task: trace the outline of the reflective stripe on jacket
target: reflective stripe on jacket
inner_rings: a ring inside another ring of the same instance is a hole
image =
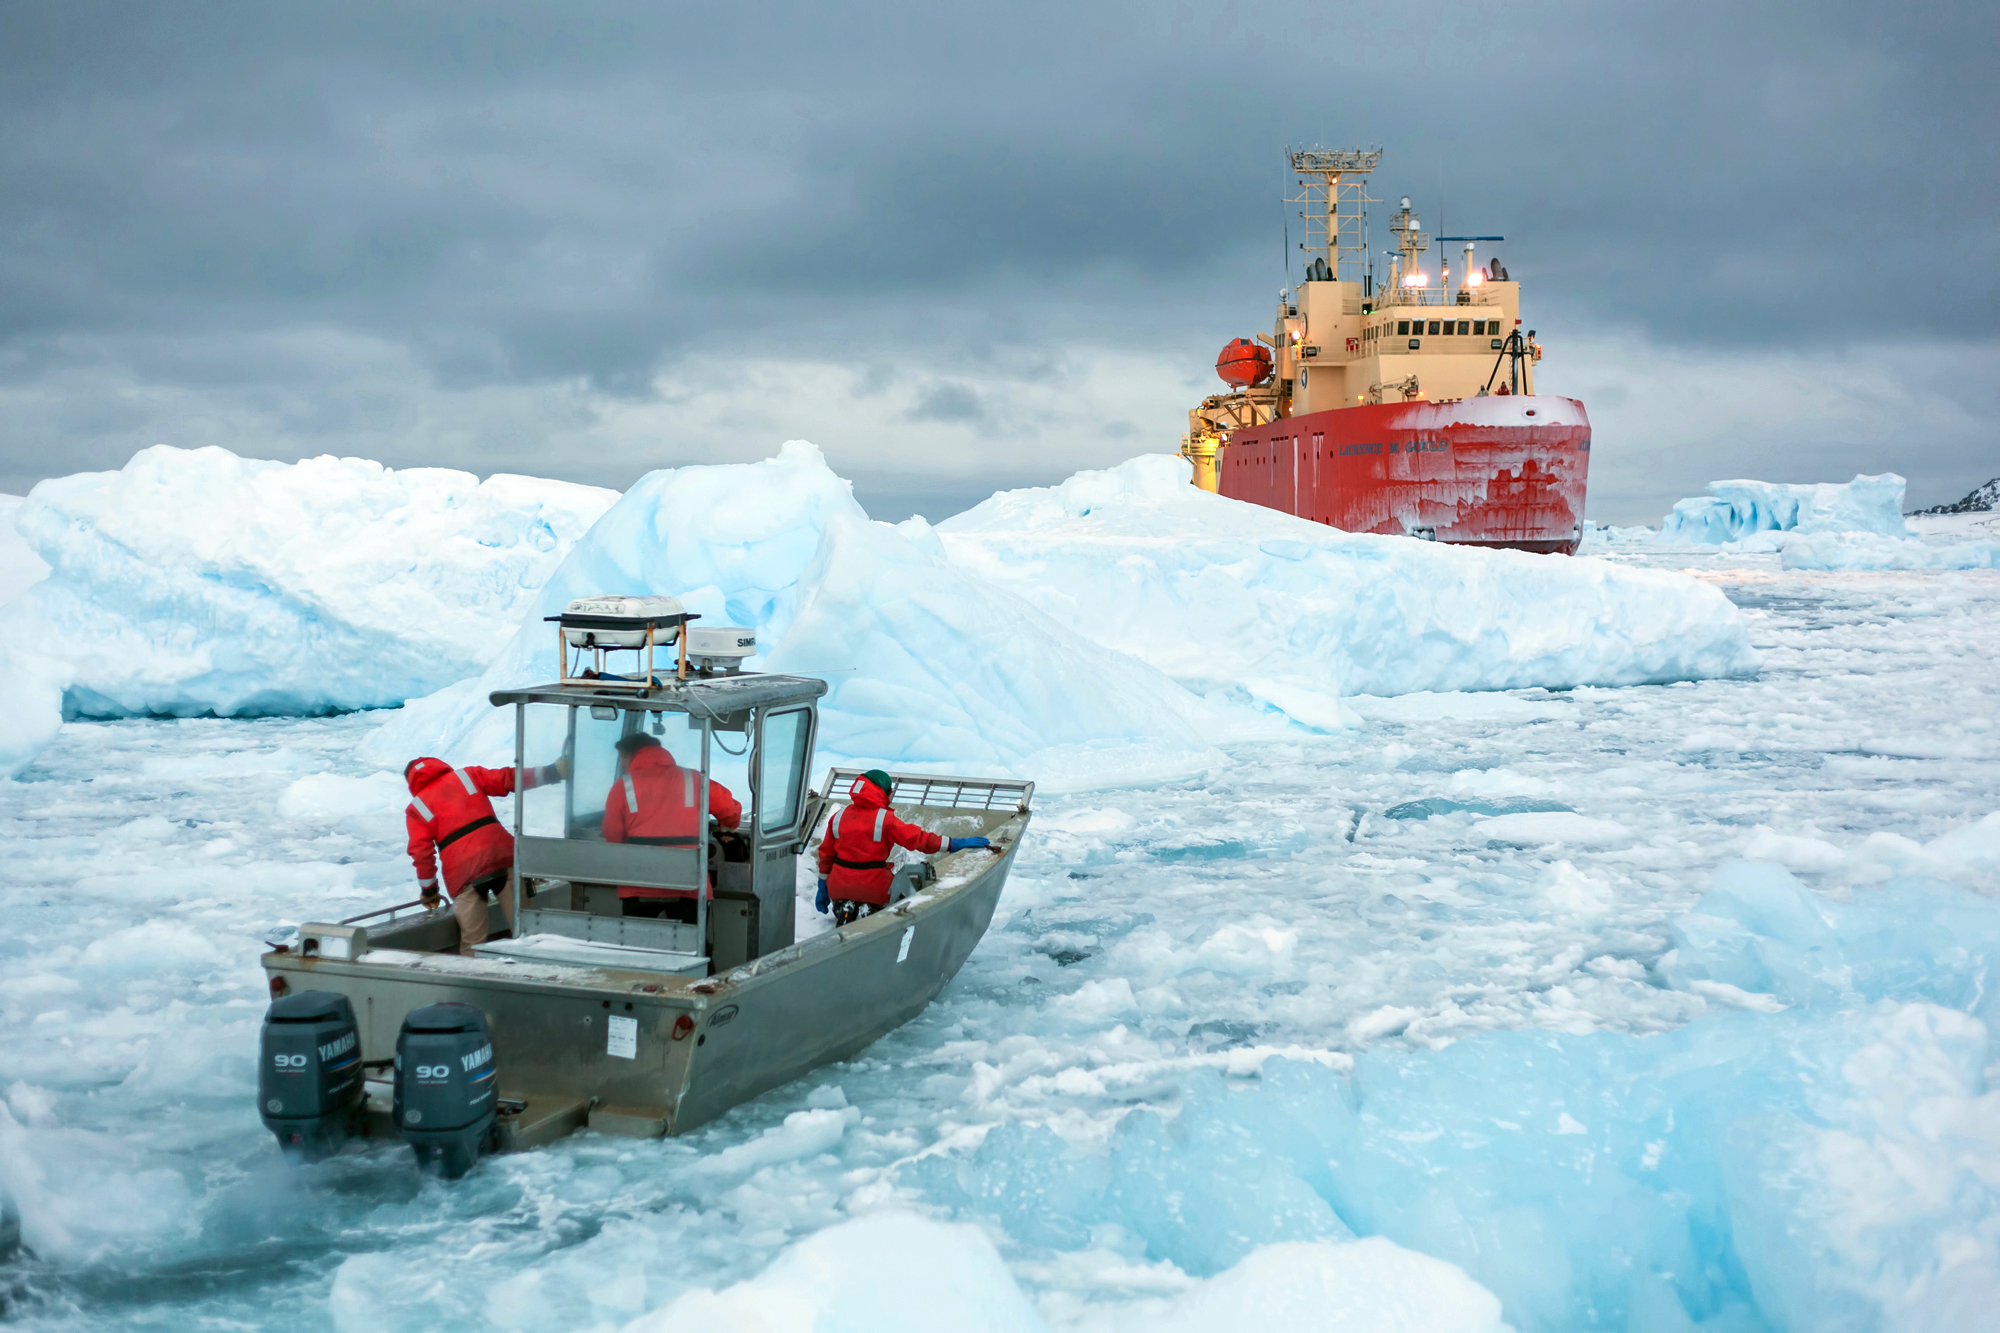
[[[603,835],[608,842],[642,842],[670,846],[695,847],[699,814],[699,772],[679,765],[664,747],[650,746],[632,755],[625,772],[607,793]],[[709,813],[723,829],[735,829],[741,820],[741,806],[725,786],[711,780],[708,785]],[[623,885],[618,888],[620,898],[692,897],[693,891]]]
[[[818,852],[819,873],[826,876],[831,899],[886,905],[895,870],[889,859],[893,846],[929,854],[943,850],[946,839],[902,820],[889,807],[889,794],[865,778],[857,778],[850,790],[850,804],[833,814]]]
[[[455,898],[468,885],[513,865],[513,838],[495,814],[490,797],[511,795],[515,786],[515,770],[468,766],[460,770],[428,756],[410,769],[409,782],[412,798],[406,811],[408,850],[422,891],[434,892],[441,869],[446,891]]]

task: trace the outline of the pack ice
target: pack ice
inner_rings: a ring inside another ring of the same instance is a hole
[[[53,732],[52,694],[72,716],[296,714],[394,705],[475,673],[489,660],[570,546],[617,497],[602,489],[505,474],[486,479],[445,469],[393,470],[368,460],[319,457],[293,465],[249,459],[212,447],[189,451],[159,446],[140,451],[121,471],[72,475],[38,485],[14,515],[18,533],[53,572],[0,611],[0,641],[8,645],[10,663],[0,663],[33,704],[14,732],[0,732],[0,767],[16,772]]]
[[[1173,456],[1146,456],[1108,470],[1081,472],[1056,487],[1004,492],[938,526],[939,538],[955,562],[1016,593],[1078,632],[1154,665],[1197,694],[1244,699],[1310,726],[1334,722],[1337,695],[1634,684],[1749,673],[1757,662],[1738,612],[1718,590],[1676,573],[1354,534],[1201,491],[1189,485],[1189,464]]]
[[[421,751],[486,762],[507,756],[512,732],[486,701],[491,690],[548,678],[556,668],[554,641],[542,619],[569,598],[608,588],[676,592],[705,618],[755,627],[768,669],[824,676],[831,686],[822,721],[821,758],[929,768],[1017,773],[1057,787],[1162,779],[1216,762],[1212,742],[1276,721],[1337,727],[1343,689],[1373,693],[1632,683],[1746,672],[1755,666],[1741,619],[1721,593],[1676,574],[1350,535],[1194,490],[1180,459],[1146,457],[1045,490],[1006,493],[940,526],[872,524],[814,446],[793,441],[772,461],[660,471],[645,478],[591,532],[550,579],[520,632],[482,677],[412,706],[370,745],[370,754],[385,765]]]
[[[899,1181],[968,1219],[993,1219],[1016,1241],[1060,1251],[1121,1228],[1196,1276],[1219,1272],[1281,1238],[1332,1241],[1368,1234],[1457,1265],[1500,1300],[1517,1328],[1968,1329],[1987,1327],[2000,1277],[2000,1094],[1992,1086],[2000,1005],[1987,974],[2000,941],[2000,904],[1935,880],[1901,879],[1830,902],[1775,864],[1724,863],[1694,910],[1675,918],[1659,980],[1710,999],[1717,1011],[1660,1034],[1481,1032],[1434,1050],[1368,1048],[1348,1063],[1270,1053],[1183,1077],[1174,1114],[1137,1108],[1106,1134],[1058,1117],[996,1125],[973,1147],[914,1159],[899,1168]]]
[[[1857,532],[1830,532],[1794,536],[1786,541],[1781,554],[1781,566],[1788,570],[1830,571],[1853,570],[1955,570],[2000,568],[2000,541],[1926,541],[1918,537],[1900,538]]]
[[[1657,540],[1666,544],[1715,544],[1740,541],[1760,533],[1792,532],[1805,533],[1858,532],[1897,537],[1909,535],[1902,511],[1907,483],[1899,474],[1889,473],[1857,476],[1848,483],[1789,484],[1749,480],[1711,481],[1708,495],[1681,499],[1663,520]]]

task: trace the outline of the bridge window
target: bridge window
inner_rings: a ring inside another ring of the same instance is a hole
[[[1473,328],[1473,334],[1476,336],[1484,336],[1486,332],[1487,322],[1483,320],[1474,321]]]
[[[1397,322],[1397,332],[1398,336],[1406,336],[1409,332],[1409,321],[1403,320]]]
[[[1437,336],[1440,331],[1440,322],[1436,320],[1429,321],[1428,334],[1432,336]]]

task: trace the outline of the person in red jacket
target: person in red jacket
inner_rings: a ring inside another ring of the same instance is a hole
[[[833,814],[818,852],[819,881],[816,908],[824,914],[831,905],[837,924],[844,926],[887,905],[894,875],[890,852],[896,846],[928,854],[991,845],[984,837],[948,839],[897,818],[890,806],[892,783],[887,773],[875,768],[858,777],[850,788],[850,804]]]
[[[622,738],[616,746],[624,770],[607,793],[603,831],[607,842],[696,847],[701,773],[679,765],[654,736],[641,732]],[[618,889],[623,915],[696,920],[694,891],[621,885]],[[741,806],[725,786],[711,780],[708,784],[709,814],[722,829],[735,830],[741,821]]]
[[[515,789],[515,770],[468,766],[457,769],[434,757],[423,757],[406,764],[405,778],[412,797],[406,811],[409,854],[415,866],[422,904],[433,909],[440,903],[438,882],[441,875],[461,930],[460,954],[468,955],[489,936],[487,898],[504,888],[513,863],[514,839],[494,813],[490,797],[511,795]],[[567,775],[566,761],[527,771],[525,789],[529,790]]]

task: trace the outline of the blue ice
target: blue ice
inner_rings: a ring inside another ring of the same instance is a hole
[[[1375,1235],[1454,1263],[1502,1299],[1508,1320],[1522,1330],[1597,1328],[1754,1330],[1973,1329],[2000,1275],[1999,1094],[1987,1088],[1999,1002],[1987,974],[2000,956],[2000,903],[1933,881],[1901,880],[1832,903],[1769,863],[1725,864],[1696,908],[1672,923],[1676,948],[1659,962],[1656,981],[1738,1005],[1666,1034],[1491,1032],[1436,1050],[1368,1050],[1345,1072],[1319,1062],[1270,1057],[1253,1078],[1205,1067],[1183,1076],[1177,1114],[1134,1109],[1101,1145],[1069,1143],[1046,1125],[1004,1124],[974,1150],[907,1163],[899,1180],[970,1218],[991,1217],[1026,1244],[1069,1250],[1107,1224],[1143,1240],[1146,1256],[1206,1277],[1275,1242]]]
[[[1849,483],[1793,484],[1746,480],[1713,481],[1708,485],[1709,495],[1678,500],[1663,521],[1657,540],[1669,544],[1734,542],[1764,532],[1861,532],[1900,537],[1909,533],[1902,512],[1906,483],[1901,475],[1888,473],[1857,476]]]

